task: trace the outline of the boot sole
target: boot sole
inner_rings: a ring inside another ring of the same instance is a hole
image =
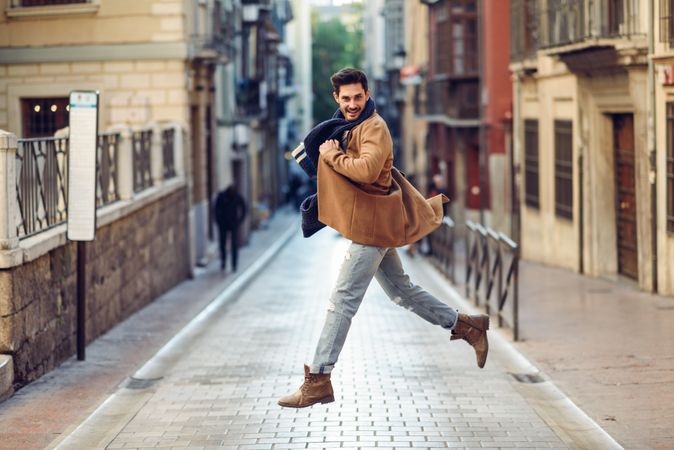
[[[278,403],[279,406],[291,408],[295,408],[299,409],[311,406],[318,403],[323,404],[334,402],[335,400],[334,396],[328,396],[323,398],[319,399],[314,402],[305,405],[287,404],[279,402]]]

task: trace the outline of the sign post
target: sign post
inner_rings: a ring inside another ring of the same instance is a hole
[[[96,176],[98,117],[98,91],[72,91],[70,94],[69,111],[68,197],[67,210],[67,238],[72,241],[77,241],[77,358],[81,361],[85,359],[86,331],[86,242],[94,240],[96,225]]]

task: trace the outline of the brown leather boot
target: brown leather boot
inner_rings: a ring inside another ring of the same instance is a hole
[[[489,328],[489,316],[485,315],[473,315],[459,314],[458,319],[450,340],[463,339],[469,343],[475,349],[478,368],[483,368],[486,362],[488,351],[488,344],[487,331]]]
[[[304,369],[305,377],[303,385],[293,394],[282,398],[278,401],[279,405],[284,407],[301,408],[307,407],[317,403],[329,403],[334,401],[334,394],[330,379],[330,374],[310,374],[308,365],[304,365]]]

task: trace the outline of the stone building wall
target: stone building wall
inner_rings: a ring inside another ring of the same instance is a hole
[[[134,212],[98,229],[95,241],[87,243],[87,341],[90,342],[186,278],[190,271],[188,255],[187,188],[184,186]],[[55,367],[76,352],[76,294],[77,276],[76,243],[69,242],[30,262],[14,268],[0,271],[0,354],[12,354],[14,366],[14,382],[16,387],[29,383]]]

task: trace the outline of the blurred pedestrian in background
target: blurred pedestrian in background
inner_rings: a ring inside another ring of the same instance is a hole
[[[221,270],[225,270],[226,266],[226,243],[228,234],[230,238],[231,260],[232,269],[235,273],[237,269],[238,253],[238,235],[239,227],[245,218],[247,209],[244,198],[238,192],[236,186],[232,184],[225,190],[219,193],[216,199],[214,210],[215,219],[218,226],[219,236],[219,246],[221,262]]]

